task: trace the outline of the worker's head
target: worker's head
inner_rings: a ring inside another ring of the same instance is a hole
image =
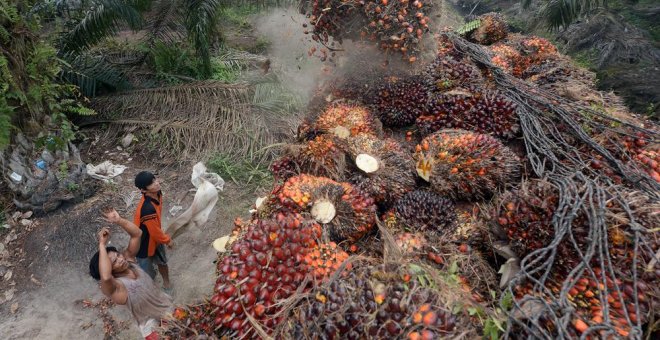
[[[123,254],[119,253],[115,247],[109,246],[105,248],[106,250],[112,266],[112,274],[120,273],[126,271],[130,265]],[[93,256],[90,261],[89,268],[90,274],[95,280],[100,280],[99,259],[99,252],[96,252]]]
[[[136,175],[135,180],[135,186],[139,189],[144,193],[158,193],[161,189],[160,182],[156,176],[150,172],[146,171],[142,171]]]

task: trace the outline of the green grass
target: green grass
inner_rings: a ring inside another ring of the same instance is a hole
[[[583,50],[575,53],[571,56],[574,62],[579,66],[583,68],[593,70],[595,69],[594,65],[594,61],[598,58],[598,51],[592,48],[592,49]]]
[[[212,71],[211,79],[222,81],[228,83],[232,83],[236,81],[241,76],[242,66],[236,63],[226,62],[220,57],[214,57],[211,59]]]
[[[219,18],[219,22],[226,24],[228,23],[232,25],[236,26],[241,29],[250,29],[252,26],[250,22],[250,16],[257,14],[261,11],[259,7],[253,5],[248,3],[249,4],[231,5],[222,6],[218,14]]]
[[[219,153],[210,158],[207,164],[210,170],[217,173],[226,180],[230,180],[239,185],[251,186],[258,187],[267,185],[272,182],[272,177],[265,163],[256,163],[247,160],[235,161],[226,155]]]

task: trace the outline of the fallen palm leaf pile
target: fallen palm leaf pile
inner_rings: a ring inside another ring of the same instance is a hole
[[[449,32],[439,35],[437,59],[418,75],[377,77],[379,83],[362,92],[333,85],[327,92],[352,94],[350,100],[343,99],[314,110],[300,127],[298,138],[271,166],[277,182],[269,195],[259,200],[250,221],[235,221],[235,241],[218,257],[218,279],[211,299],[203,304],[178,307],[163,334],[166,338],[189,338],[204,334],[214,337],[247,338],[383,339],[398,338],[416,339],[489,337],[584,338],[642,337],[657,330],[660,187],[657,170],[658,132],[645,128],[617,104],[616,98],[593,91],[592,82],[544,39],[505,33],[497,16],[486,16],[462,32],[466,39]],[[558,88],[584,88],[583,97],[577,100]]]

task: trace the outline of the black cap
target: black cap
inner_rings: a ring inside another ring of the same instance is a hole
[[[145,191],[147,187],[152,184],[155,178],[155,175],[150,172],[146,171],[141,171],[143,172],[138,173],[135,178],[135,186],[140,189]]]

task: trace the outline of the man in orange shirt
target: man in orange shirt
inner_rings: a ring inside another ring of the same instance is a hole
[[[140,247],[136,257],[138,263],[142,269],[150,275],[153,279],[156,274],[154,268],[154,264],[158,266],[158,271],[161,275],[163,279],[163,289],[170,294],[172,289],[169,278],[169,271],[167,263],[167,259],[164,244],[171,248],[173,244],[170,236],[163,232],[161,226],[162,196],[160,181],[151,173],[147,171],[142,171],[135,176],[135,185],[143,194],[135,213],[134,224],[138,226],[142,232]]]

